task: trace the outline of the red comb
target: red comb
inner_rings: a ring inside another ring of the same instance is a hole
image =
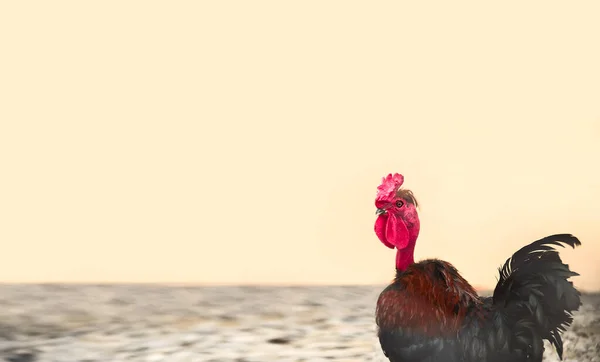
[[[395,195],[396,191],[401,187],[404,181],[403,175],[397,173],[393,174],[393,176],[391,173],[382,179],[382,183],[376,188],[378,189],[377,196],[377,200],[388,199],[392,199]]]

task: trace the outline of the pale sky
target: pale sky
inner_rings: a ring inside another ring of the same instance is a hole
[[[39,2],[5,2],[0,5],[0,36],[3,52],[0,74],[0,239],[4,244],[0,260],[0,282],[156,282],[210,284],[353,284],[388,283],[394,274],[394,252],[381,245],[374,233],[376,187],[386,173],[401,172],[422,206],[416,258],[436,257],[453,263],[473,285],[493,288],[499,267],[515,250],[538,238],[555,233],[572,233],[581,238],[583,247],[563,252],[564,258],[580,275],[574,284],[588,290],[600,290],[600,50],[600,3],[595,1],[561,2],[367,2],[345,1],[129,2]]]

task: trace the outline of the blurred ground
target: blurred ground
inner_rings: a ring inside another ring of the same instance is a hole
[[[383,286],[339,287],[201,287],[125,286],[1,285],[0,290],[0,360],[12,362],[53,361],[174,361],[386,361],[380,351],[375,334],[374,309],[376,298]],[[565,361],[600,362],[600,295],[584,295],[584,304],[572,327],[565,335]],[[555,352],[547,349],[545,361],[558,361]]]

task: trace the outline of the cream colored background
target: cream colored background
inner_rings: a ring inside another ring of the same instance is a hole
[[[498,266],[520,246],[550,233],[571,232],[583,239],[584,247],[563,256],[581,275],[575,283],[584,289],[600,289],[600,20],[599,1],[558,2],[538,1],[481,2],[231,1],[190,2],[122,1],[42,1],[38,2],[3,2],[0,6],[0,163],[0,241],[0,282],[127,282],[315,284],[336,283],[386,283],[393,275],[394,253],[380,244],[373,233],[375,190],[383,175],[401,171],[421,203],[422,231],[415,257],[439,257],[454,263],[475,286],[493,287]]]

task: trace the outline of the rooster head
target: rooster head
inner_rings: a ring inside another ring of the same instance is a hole
[[[379,186],[375,202],[377,218],[375,225],[375,233],[383,244],[392,249],[395,248],[400,252],[408,248],[413,249],[419,232],[420,226],[417,210],[418,203],[410,190],[400,188],[404,182],[404,177],[400,174],[396,173],[387,175]]]

